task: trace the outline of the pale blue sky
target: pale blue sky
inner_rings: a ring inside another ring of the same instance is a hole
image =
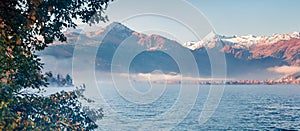
[[[190,7],[189,3],[201,12],[207,18],[211,25],[215,30],[216,33],[229,36],[236,35],[247,35],[251,34],[256,35],[271,35],[275,33],[290,33],[295,31],[300,32],[300,0],[184,0],[150,0],[116,0],[110,4],[106,12],[109,17],[111,22],[115,21],[120,22],[132,29],[139,32],[149,34],[158,34],[178,41],[182,43],[186,41],[198,41],[199,37],[194,36],[195,32],[199,34],[203,38],[201,33],[206,34],[209,32],[210,26],[204,21],[208,21],[203,17],[201,17],[199,12],[195,11],[195,9]],[[97,25],[102,27],[110,23],[103,24]],[[185,28],[193,23],[194,27]],[[96,30],[100,27],[88,27]],[[200,28],[194,28],[196,24]]]
[[[246,35],[250,34],[259,35],[270,35],[274,33],[289,33],[295,31],[300,31],[300,0],[186,0],[196,7],[202,11],[204,15],[208,18],[215,28],[218,33],[228,35],[236,34],[239,35]]]

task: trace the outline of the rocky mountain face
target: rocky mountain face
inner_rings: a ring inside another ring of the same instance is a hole
[[[80,49],[82,45],[86,48],[94,48],[100,44],[96,58],[96,69],[103,71],[111,71],[113,57],[116,51],[120,45],[125,44],[127,45],[126,54],[122,55],[134,55],[132,50],[136,47],[140,47],[143,51],[138,54],[135,54],[136,56],[131,63],[130,71],[136,73],[146,73],[151,72],[155,70],[161,70],[166,73],[171,72],[179,72],[179,70],[176,63],[170,56],[163,52],[163,50],[178,48],[188,50],[180,44],[175,41],[171,40],[155,34],[151,35],[147,35],[140,33],[134,31],[123,25],[119,23],[114,22],[108,26],[98,31],[92,32],[83,33],[79,31],[66,32],[68,39],[68,43],[63,43],[57,42],[47,48],[42,52],[41,56],[50,56],[54,57],[59,60],[64,59],[70,59],[73,55],[74,48]],[[81,55],[86,55],[86,58],[89,59],[89,50],[85,50],[87,51]],[[121,65],[113,65],[116,66],[123,66]]]
[[[267,36],[259,36],[259,37],[251,35],[247,36],[236,36],[230,37],[222,36],[214,34],[209,34],[208,37],[198,42],[188,42],[183,45],[188,48],[192,50],[196,50],[202,48],[213,48],[217,45],[222,45],[223,47],[222,52],[233,55],[235,58],[240,59],[248,60],[269,58],[280,59],[285,62],[289,65],[298,66],[300,65],[299,61],[300,45],[300,32],[295,32],[290,34],[275,34],[271,36],[265,37]]]
[[[96,70],[111,71],[111,66],[123,66],[121,65],[112,65],[112,59],[117,50],[122,44],[126,44],[127,51],[124,55],[129,55],[137,48],[141,48],[145,51],[141,52],[134,57],[129,68],[130,72],[135,73],[149,73],[155,70],[161,70],[165,73],[175,72],[180,73],[178,65],[174,59],[163,51],[182,50],[189,50],[193,55],[198,66],[200,75],[203,76],[211,76],[211,63],[208,51],[216,49],[221,53],[224,53],[226,58],[227,74],[230,77],[235,77],[256,75],[260,76],[268,74],[267,68],[286,65],[289,66],[300,66],[300,34],[296,32],[289,34],[276,34],[268,37],[262,36],[257,37],[252,35],[246,36],[235,36],[229,37],[217,35],[212,33],[202,40],[198,42],[188,42],[181,44],[177,42],[158,35],[147,35],[134,31],[119,23],[115,22],[106,27],[94,32],[79,32],[81,31],[66,32],[68,39],[68,43],[55,43],[46,49],[41,55],[44,56],[52,56],[59,60],[60,59],[67,59],[72,57],[73,51],[75,46],[87,46],[91,48],[95,48],[97,44],[100,44],[96,58]],[[88,58],[88,53],[83,53]]]
[[[281,59],[282,59],[290,65],[299,66],[300,66],[300,40],[296,38],[293,38],[289,40],[282,40],[277,42],[273,44],[263,45],[257,45],[250,49],[251,55],[249,58],[255,59],[259,59],[263,58],[270,57]]]

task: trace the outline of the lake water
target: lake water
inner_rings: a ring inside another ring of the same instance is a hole
[[[121,87],[115,90],[115,85],[111,83],[100,83],[97,92],[98,96],[95,106],[103,108],[105,117],[97,122],[102,130],[176,130],[275,130],[279,129],[300,130],[300,85],[228,85],[224,88],[224,92],[219,104],[212,116],[203,124],[199,124],[199,118],[210,89],[209,85],[203,85],[199,86],[193,85],[186,85],[184,88],[179,85],[152,85],[152,88],[147,84],[140,83],[131,85],[136,91],[140,92],[140,98],[134,99],[134,93],[126,90],[131,89],[126,87]],[[174,110],[174,103],[178,102],[180,96],[188,96],[183,99]],[[199,92],[196,98],[189,98],[195,91],[196,88]],[[188,89],[183,92],[182,88]],[[187,110],[191,111],[188,113],[184,112]],[[219,88],[217,85],[213,88]],[[150,89],[155,91],[149,92]],[[125,90],[120,89],[124,88]]]

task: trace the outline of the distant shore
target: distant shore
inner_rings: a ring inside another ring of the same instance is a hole
[[[171,80],[165,80],[160,81],[151,81],[152,83],[159,84],[186,84],[203,85],[300,85],[300,81],[296,80],[283,80],[285,81],[279,80],[236,80],[224,81],[220,80],[214,81],[215,80],[205,81],[189,81]],[[142,81],[134,81],[137,82],[144,82]]]

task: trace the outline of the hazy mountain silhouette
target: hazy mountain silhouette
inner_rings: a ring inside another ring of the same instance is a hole
[[[187,45],[183,46],[177,42],[158,35],[147,35],[136,32],[121,24],[116,22],[115,22],[106,27],[94,32],[83,33],[79,31],[66,32],[68,37],[69,43],[55,43],[47,48],[41,55],[44,56],[53,56],[58,60],[71,58],[75,46],[80,49],[80,46],[84,46],[90,48],[95,48],[100,44],[96,58],[96,70],[107,71],[111,71],[113,57],[118,49],[125,48],[123,54],[124,58],[131,55],[135,55],[134,59],[131,62],[129,69],[131,73],[149,73],[155,70],[161,70],[165,73],[175,72],[180,73],[178,65],[174,59],[164,51],[178,51],[179,56],[182,50],[189,50],[193,55],[198,66],[200,75],[203,76],[211,76],[211,66],[209,56],[207,52],[208,50],[212,50],[215,48],[203,45],[205,41],[201,43],[202,45],[196,48],[191,48]],[[262,43],[253,44],[246,48],[242,48],[233,43],[220,39],[216,37],[206,43],[212,43],[217,46],[222,47],[218,51],[221,53],[225,53],[227,68],[227,75],[230,77],[235,77],[246,76],[247,74],[251,74],[255,76],[269,75],[271,74],[266,70],[271,67],[287,65],[288,66],[293,65],[297,66],[300,65],[300,40],[295,38],[287,40],[279,40],[275,43],[262,44]],[[88,49],[81,53],[90,61],[95,60],[90,58]],[[132,54],[136,49],[144,50],[138,54]],[[112,65],[115,66],[124,66],[122,65]],[[128,67],[124,67],[124,69],[128,69]],[[185,63],[184,64],[189,65],[189,63]]]

